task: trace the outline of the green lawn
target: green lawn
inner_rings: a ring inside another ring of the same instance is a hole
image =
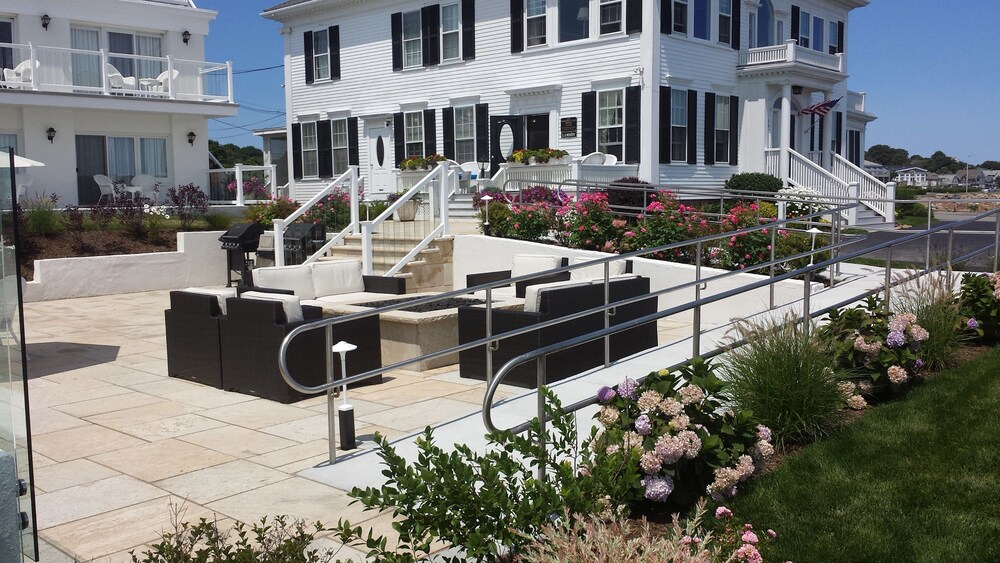
[[[758,529],[773,528],[779,535],[765,555],[768,561],[823,562],[941,562],[1000,561],[1000,348],[996,348],[976,360],[938,376],[910,393],[904,400],[878,407],[836,436],[813,445],[786,459],[774,473],[757,479],[730,504],[739,517],[752,521]]]

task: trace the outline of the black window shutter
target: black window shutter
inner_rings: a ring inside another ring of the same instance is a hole
[[[431,109],[423,111],[424,142],[425,155],[437,154],[436,141],[436,123],[435,110]]]
[[[293,171],[293,178],[297,180],[303,178],[303,162],[301,148],[301,124],[297,123],[293,123],[291,127],[292,129],[292,149]]]
[[[800,34],[800,7],[793,5],[791,9],[791,39],[798,41]]]
[[[462,0],[462,46],[463,60],[471,60],[475,59],[475,0]]]
[[[741,22],[742,2],[733,2],[732,9],[732,21],[731,44],[732,49],[737,50],[741,49]]]
[[[331,79],[341,79],[341,65],[340,42],[339,26],[330,26],[328,29],[330,64],[330,71]]]
[[[838,21],[838,45],[840,53],[846,53],[845,34],[845,23],[842,21]]]
[[[356,117],[352,117],[347,119],[348,131],[348,139],[349,165],[360,166],[359,147],[359,119]]]
[[[626,33],[629,34],[640,32],[642,27],[642,0],[626,0],[625,29]]]
[[[483,103],[475,106],[476,149],[476,159],[480,162],[490,162],[489,149],[489,111],[488,104]]]
[[[671,161],[671,114],[672,96],[671,87],[659,87],[659,163],[669,164]]]
[[[809,114],[809,149],[811,152],[816,150],[815,135],[814,131],[816,123],[816,114]]]
[[[625,88],[625,114],[624,159],[626,164],[638,164],[640,159],[640,147],[641,139],[640,132],[641,110],[640,89],[639,85]]]
[[[313,58],[314,54],[313,49],[313,31],[303,32],[304,52],[305,84],[312,84],[314,81],[314,69]]]
[[[401,70],[403,67],[402,44],[402,12],[396,12],[391,15],[392,55],[392,62],[393,70]]]
[[[827,149],[824,145],[825,134],[825,130],[827,119],[822,116],[816,116],[819,121],[818,132],[817,150],[821,152],[825,151]],[[820,158],[822,159],[822,155]]]
[[[738,165],[739,143],[739,123],[740,99],[736,96],[730,96],[730,113],[729,128],[730,144],[729,165]]]
[[[521,53],[524,49],[524,0],[511,0],[510,5],[511,35],[511,53]]]
[[[704,133],[704,163],[707,165],[715,164],[715,127],[716,123],[715,116],[715,110],[716,94],[708,92],[705,96]]]
[[[454,109],[450,107],[444,107],[442,111],[443,150],[443,154],[446,158],[454,160],[455,156],[454,119]]]
[[[662,34],[672,34],[672,11],[673,9],[672,0],[663,0],[660,4],[660,30]]]
[[[394,141],[395,161],[397,169],[406,156],[404,129],[404,113],[397,113],[393,115]]]
[[[317,122],[318,168],[318,175],[322,178],[330,178],[333,174],[332,149],[332,141],[331,120],[323,120]]]
[[[440,5],[424,6],[421,11],[423,62],[424,66],[431,66],[440,64]]]
[[[688,164],[697,164],[697,112],[698,96],[696,90],[688,90],[688,99],[687,140],[687,160]]]
[[[582,106],[581,151],[584,156],[597,150],[596,122],[597,96],[596,92],[591,91],[582,93]]]
[[[842,151],[843,131],[843,120],[844,116],[843,112],[836,112],[836,116],[835,147],[835,152],[840,155]]]

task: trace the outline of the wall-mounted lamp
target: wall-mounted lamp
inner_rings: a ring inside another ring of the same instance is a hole
[[[792,91],[794,95],[801,95],[803,92],[803,86],[793,85],[792,87]]]
[[[46,132],[47,138],[50,142],[51,143],[53,143],[54,139],[55,136],[57,132],[53,127],[49,127]]]
[[[45,15],[41,16],[41,23],[43,28],[47,31],[49,25],[51,21],[51,17],[49,15],[45,14]]]
[[[184,43],[184,44],[188,44],[190,39],[191,39],[191,34],[189,31],[185,30],[182,34],[182,39]]]
[[[193,132],[189,132],[187,135],[188,142],[193,146],[193,142],[194,143],[196,138],[196,134]]]

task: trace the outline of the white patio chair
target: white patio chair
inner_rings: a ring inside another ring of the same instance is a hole
[[[150,91],[166,93],[170,91],[169,87],[171,81],[176,81],[179,75],[178,69],[174,69],[171,71],[165,71],[159,74],[156,78],[158,83],[151,85]]]
[[[605,157],[605,161],[602,163],[605,165],[613,165],[617,164],[618,160],[617,156],[613,154],[606,154]]]
[[[148,198],[154,204],[158,203],[159,194],[156,192],[156,188],[159,181],[153,176],[146,174],[139,174],[132,178],[131,185],[140,189],[138,193],[139,197]]]
[[[118,90],[137,90],[137,79],[134,77],[125,77],[111,64],[109,63],[105,65],[110,88]]]
[[[93,176],[93,177],[99,188],[101,193],[97,203],[100,203],[106,196],[112,202],[115,200],[115,186],[113,181],[108,176],[100,174],[98,174]]]
[[[604,164],[606,160],[606,154],[599,152],[593,152],[583,157],[580,164],[590,164],[594,165],[599,164]]]
[[[32,80],[32,74],[33,70],[38,69],[40,65],[39,61],[25,60],[20,63],[12,69],[3,69],[3,85],[9,88],[25,88],[29,87]]]

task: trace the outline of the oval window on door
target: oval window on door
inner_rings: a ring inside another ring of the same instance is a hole
[[[513,151],[514,141],[514,137],[512,128],[510,124],[506,123],[502,125],[499,135],[499,146],[501,154],[506,158],[510,157]]]
[[[376,142],[376,154],[377,162],[379,167],[383,167],[385,159],[385,143],[383,137],[379,136]]]

